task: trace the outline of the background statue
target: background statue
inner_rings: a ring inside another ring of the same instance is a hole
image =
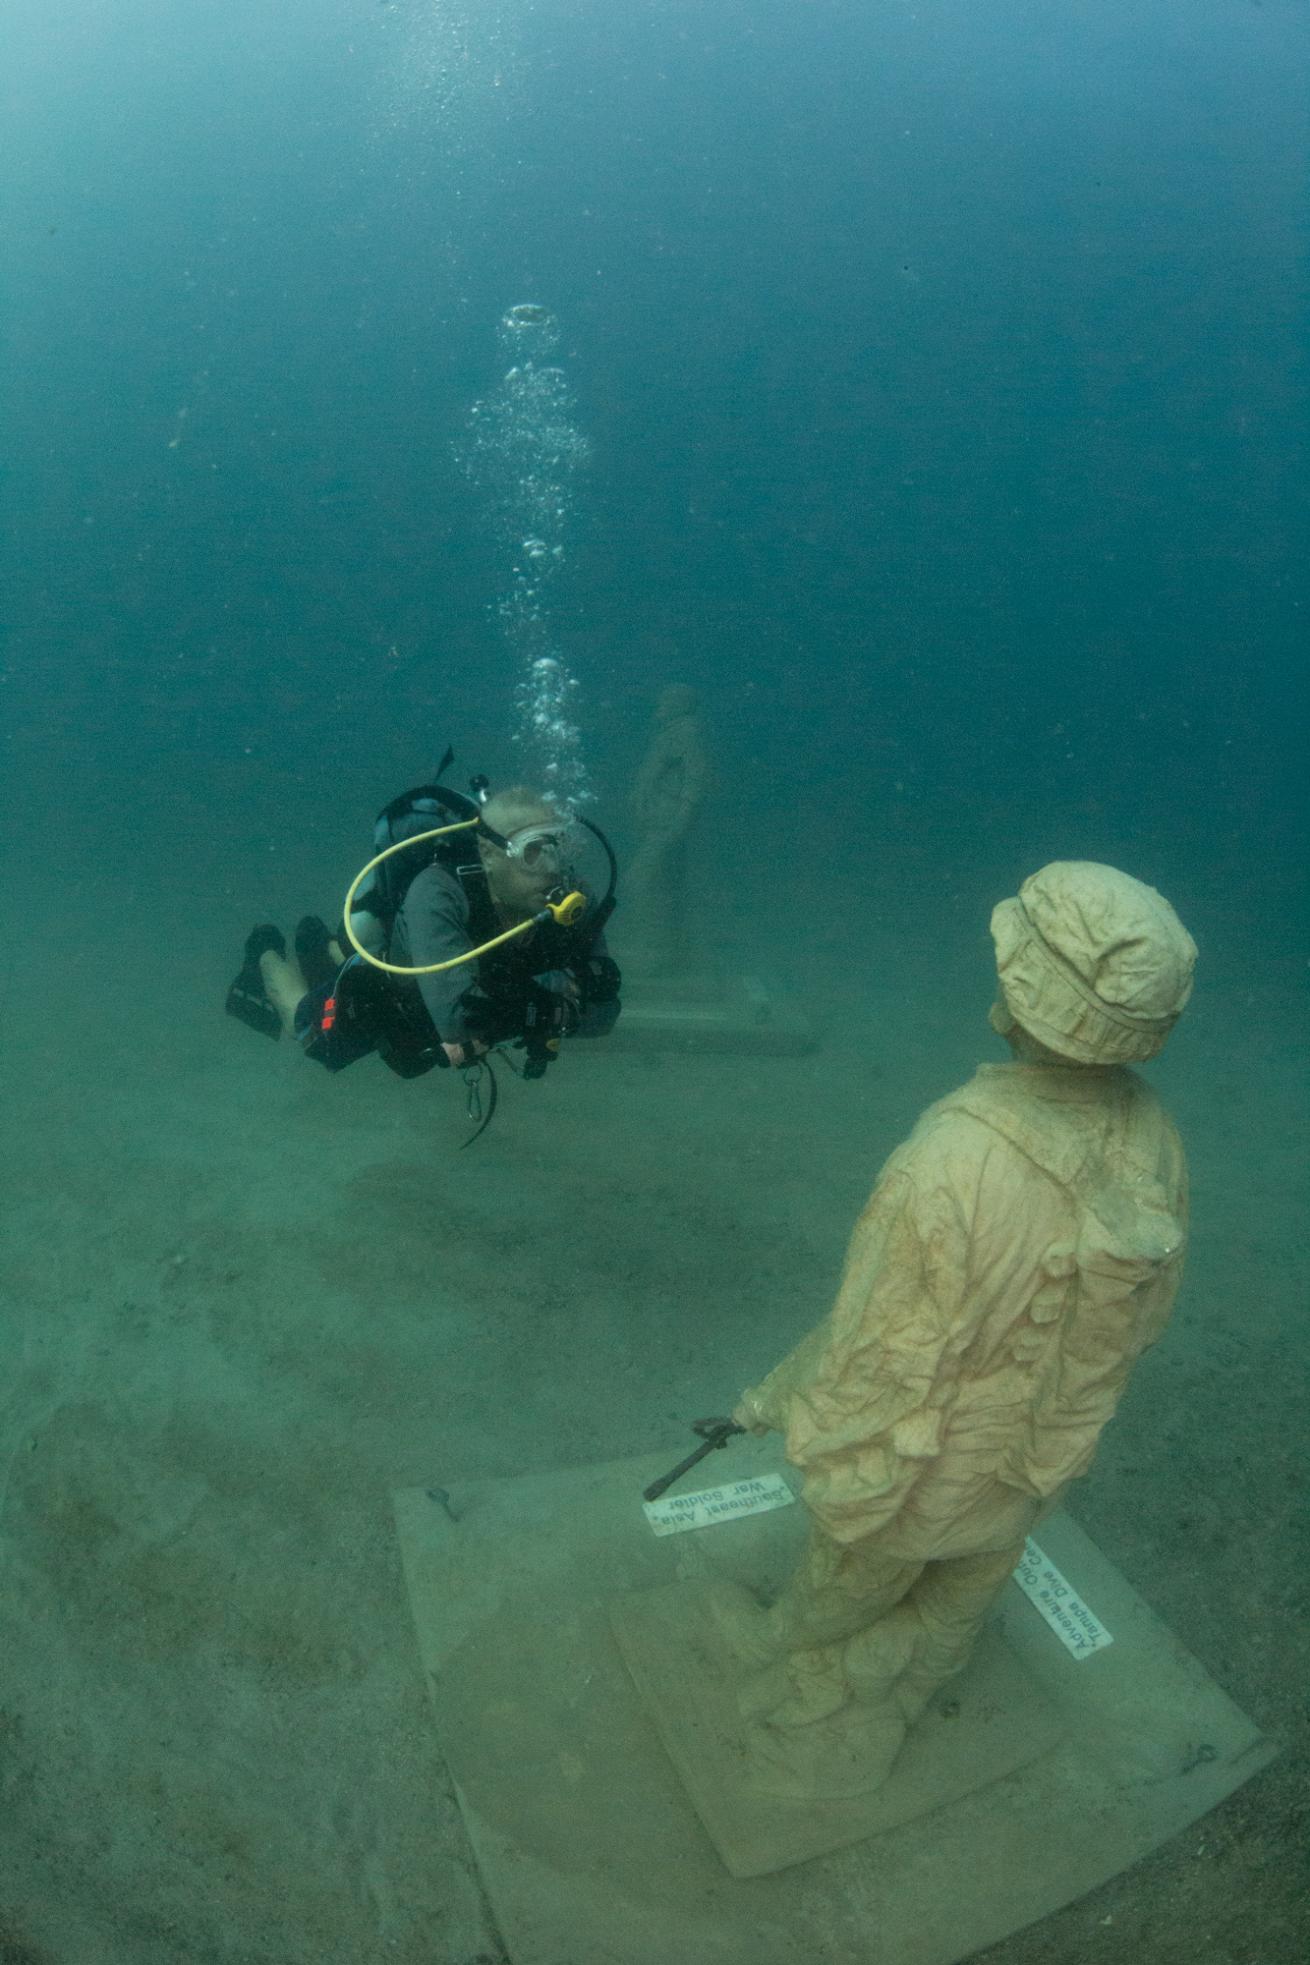
[[[624,952],[626,965],[651,975],[685,970],[690,951],[686,913],[687,838],[710,784],[710,767],[703,721],[699,714],[697,692],[685,684],[668,685],[657,701],[654,728],[631,795],[638,842],[624,872],[623,896]]]
[[[1162,1334],[1179,1283],[1185,1235],[1186,1179],[1180,1140],[1153,1093],[1126,1065],[1155,1055],[1189,998],[1195,948],[1172,909],[1154,890],[1107,866],[1067,862],[1048,865],[992,914],[1001,996],[990,1019],[1013,1053],[931,1108],[884,1167],[852,1239],[841,1289],[831,1316],[739,1404],[738,1423],[783,1432],[812,1519],[808,1552],[778,1601],[767,1611],[735,1584],[717,1586],[713,1612],[739,1663],[751,1778],[764,1786],[832,1795],[862,1793],[885,1780],[907,1731],[935,1691],[966,1663],[990,1604],[1012,1573],[1032,1526],[1087,1467],[1138,1356]]]

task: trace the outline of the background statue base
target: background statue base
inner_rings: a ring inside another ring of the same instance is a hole
[[[817,1047],[813,1027],[786,996],[756,976],[666,975],[625,972],[622,991],[623,1013],[605,1048],[749,1055],[800,1055]]]
[[[409,1488],[394,1497],[406,1580],[439,1735],[484,1887],[513,1965],[669,1965],[670,1960],[714,1959],[716,1965],[812,1965],[817,1958],[860,1959],[863,1965],[952,1965],[1107,1880],[1203,1814],[1269,1760],[1273,1750],[1065,1514],[1041,1524],[1042,1546],[1115,1638],[1108,1648],[1075,1658],[1013,1582],[998,1601],[998,1633],[1057,1718],[1062,1736],[1018,1771],[843,1848],[758,1877],[736,1878],[725,1869],[638,1694],[610,1629],[615,1601],[689,1578],[729,1577],[748,1586],[776,1588],[794,1565],[807,1525],[801,1506],[656,1539],[643,1516],[640,1493],[682,1447],[676,1439],[651,1456],[535,1477],[451,1483],[452,1522],[435,1489]],[[739,1441],[715,1459],[707,1485],[783,1468],[776,1439]],[[966,1719],[925,1714],[940,1736]]]

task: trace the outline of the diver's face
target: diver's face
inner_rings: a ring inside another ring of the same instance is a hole
[[[490,888],[496,901],[512,913],[526,915],[538,912],[562,880],[563,860],[561,845],[548,836],[529,838],[523,851],[506,851],[497,847],[485,846],[483,853]],[[515,835],[510,835],[511,849],[518,844]],[[531,830],[540,834],[544,830],[539,827]]]

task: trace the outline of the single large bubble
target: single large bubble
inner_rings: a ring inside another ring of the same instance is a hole
[[[558,321],[549,308],[537,303],[519,303],[509,308],[501,317],[499,335],[502,347],[517,360],[538,361],[557,347],[560,333]]]

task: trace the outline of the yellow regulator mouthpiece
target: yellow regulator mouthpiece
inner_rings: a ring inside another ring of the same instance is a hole
[[[547,903],[547,910],[558,926],[567,927],[574,925],[581,917],[587,905],[585,895],[575,890],[567,894],[561,901]]]

